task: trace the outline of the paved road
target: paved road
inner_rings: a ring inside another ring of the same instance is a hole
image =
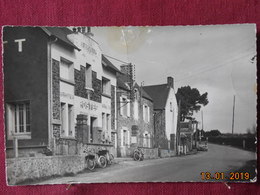
[[[147,160],[141,162],[131,161],[126,161],[115,164],[103,169],[97,169],[93,172],[85,172],[72,177],[65,177],[48,180],[40,183],[40,184],[61,183],[86,183],[117,182],[137,182],[139,181],[148,182],[165,181],[163,182],[190,181],[202,181],[200,173],[208,171],[212,173],[219,172],[224,172],[228,173],[229,171],[236,170],[245,165],[246,162],[250,160],[255,160],[256,156],[255,153],[246,151],[231,147],[211,144],[209,144],[209,152],[199,152],[198,154],[179,157],[161,159]]]

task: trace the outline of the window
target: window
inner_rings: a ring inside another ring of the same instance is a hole
[[[74,120],[73,122],[74,117],[73,112],[73,105],[68,105],[68,124],[69,130],[68,128],[69,133],[68,131],[68,136],[73,136],[74,126],[74,122],[73,124]]]
[[[128,131],[127,130],[123,130],[123,146],[127,146],[128,144]]]
[[[139,119],[139,111],[138,106],[139,106],[137,101],[135,101],[134,104],[134,119],[137,120]]]
[[[110,129],[110,114],[107,114],[106,117],[106,128],[108,132]]]
[[[138,98],[138,93],[137,89],[134,89],[134,98],[137,102]]]
[[[87,64],[86,64],[85,79],[85,83],[86,81],[85,85],[87,89],[91,89],[92,87],[92,72],[91,65]]]
[[[122,116],[126,116],[130,117],[130,101],[125,97],[120,97],[120,113]]]
[[[151,146],[151,141],[150,134],[148,133],[144,133],[143,142],[143,147],[146,147],[150,148]]]
[[[124,126],[121,130],[121,146],[130,146],[130,131],[125,127]]]
[[[74,126],[74,112],[73,105],[68,104],[64,103],[61,103],[61,132],[62,136],[66,137],[70,137],[74,136],[75,129]]]
[[[143,120],[146,122],[150,122],[150,107],[147,105],[143,105]]]
[[[65,80],[74,82],[74,70],[73,63],[63,58],[61,58],[60,65],[60,78]]]
[[[97,118],[95,117],[90,117],[90,136],[89,137],[90,143],[94,143],[95,142],[94,137],[94,129],[96,126]]]
[[[17,135],[30,135],[31,133],[31,128],[30,109],[30,104],[28,103],[15,103],[11,104],[7,104],[6,112],[7,114],[6,118],[7,120],[7,125],[8,133],[10,136]]]
[[[103,94],[111,96],[111,87],[110,80],[103,77],[102,80],[102,92]]]
[[[106,117],[105,113],[102,113],[102,129],[105,130],[107,129],[105,129],[106,127],[106,123],[105,125],[106,121],[105,117]]]
[[[170,110],[172,113],[173,109],[172,102],[170,102]]]

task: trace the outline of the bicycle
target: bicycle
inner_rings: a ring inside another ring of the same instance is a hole
[[[108,165],[106,164],[112,164],[114,157],[112,154],[110,154],[108,150],[100,150],[96,153],[92,151],[86,149],[82,152],[85,153],[87,153],[85,157],[85,163],[87,164],[87,168],[92,171],[93,170],[95,169],[96,165],[97,165],[102,168],[104,168]]]
[[[112,153],[111,155],[108,150],[100,150],[98,153],[99,158],[98,159],[99,166],[102,168],[104,168],[108,165],[111,165],[113,162],[114,157]]]
[[[138,148],[134,150],[133,155],[133,159],[136,161],[143,161],[144,159],[144,154],[140,148]]]

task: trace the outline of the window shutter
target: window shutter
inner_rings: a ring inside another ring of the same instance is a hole
[[[127,135],[128,141],[127,145],[130,146],[130,132],[131,131],[127,130]]]
[[[121,129],[121,146],[123,146],[123,145],[124,139],[123,141],[124,137],[124,131],[125,130]]]
[[[14,106],[10,105],[7,105],[6,113],[7,115],[7,126],[8,134],[11,138],[12,137],[12,133],[14,133],[15,123],[14,117],[15,111]]]
[[[147,106],[147,111],[148,117],[147,115],[148,119],[147,121],[150,122],[150,108],[151,107]]]
[[[130,117],[130,100],[127,100],[127,116]]]

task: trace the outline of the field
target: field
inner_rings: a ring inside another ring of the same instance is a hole
[[[256,151],[256,137],[253,135],[222,135],[218,136],[212,136],[208,137],[208,141],[212,143],[224,145],[228,145],[236,147],[245,149],[246,150],[252,151]]]

